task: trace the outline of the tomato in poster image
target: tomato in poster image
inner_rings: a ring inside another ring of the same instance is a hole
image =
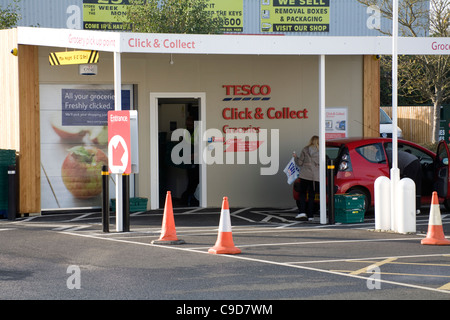
[[[102,191],[102,183],[101,170],[103,165],[108,165],[107,155],[101,150],[92,146],[76,146],[71,148],[63,163],[61,171],[63,181],[66,187],[76,199],[88,199],[99,195]]]

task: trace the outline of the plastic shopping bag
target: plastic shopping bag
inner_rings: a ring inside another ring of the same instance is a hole
[[[299,171],[300,171],[295,162],[294,158],[293,156],[283,171],[286,174],[287,178],[287,182],[289,185],[291,184],[297,179],[299,175]]]

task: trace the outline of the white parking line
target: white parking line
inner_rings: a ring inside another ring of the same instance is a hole
[[[304,245],[325,244],[344,243],[348,243],[371,242],[383,242],[394,241],[415,240],[419,240],[424,238],[406,238],[384,239],[366,239],[360,240],[362,239],[352,240],[341,240],[319,241],[303,241],[299,242],[277,243],[256,244],[248,245],[237,245],[238,247],[243,248],[259,247],[280,246],[287,246]],[[208,249],[205,247],[195,247],[194,249]]]
[[[264,216],[266,217],[262,219],[262,221],[267,222],[271,220],[272,218],[280,221],[284,223],[288,223],[292,221],[287,219],[286,219],[278,215],[274,215],[269,213],[272,211],[250,211],[253,213],[259,214]],[[276,212],[280,212],[278,211],[276,211]],[[275,210],[274,212],[275,214]]]
[[[197,208],[186,211],[180,214],[184,215],[189,214],[190,214],[194,213],[203,209],[204,208],[199,207]]]
[[[89,216],[96,214],[97,213],[88,213],[84,214],[75,218],[69,220],[67,220],[71,222],[81,220]]]
[[[24,222],[28,222],[40,217],[41,216],[32,216],[30,217],[29,217],[23,220],[18,220],[10,222],[12,224],[19,224]]]
[[[65,225],[63,226],[57,227],[51,230],[56,231],[76,231],[84,229],[89,227],[89,225],[74,226],[72,225]]]
[[[350,258],[352,259],[345,258],[341,259],[319,260],[304,261],[292,262],[287,262],[285,263],[292,264],[305,264],[326,263],[342,262],[351,261],[359,261],[378,260],[382,260],[390,258],[392,258],[392,256],[385,256],[383,257],[377,257],[355,258]],[[394,257],[398,259],[411,258],[435,257],[447,256],[449,255],[441,254],[429,254],[427,255],[416,255],[400,256],[396,256]]]
[[[244,208],[230,213],[230,217],[231,216],[244,220],[248,222],[256,223],[256,221],[252,219],[245,217],[239,216],[238,214],[244,211],[251,209],[251,207],[247,207],[249,208]]]

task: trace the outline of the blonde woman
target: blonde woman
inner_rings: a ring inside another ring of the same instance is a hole
[[[299,157],[294,152],[293,156],[297,165],[300,169],[299,177],[300,179],[299,200],[297,200],[297,205],[300,213],[296,217],[297,219],[313,221],[314,209],[314,202],[315,194],[319,189],[319,137],[315,135],[311,137],[308,145],[302,149]],[[306,196],[308,193],[308,206],[306,206]]]

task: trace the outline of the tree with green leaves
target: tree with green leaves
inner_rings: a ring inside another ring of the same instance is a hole
[[[12,2],[8,4],[5,8],[0,7],[0,29],[7,29],[12,28],[16,26],[18,21],[20,18],[18,2],[20,2],[20,0],[13,0]]]
[[[216,34],[221,33],[222,19],[212,15],[206,9],[208,5],[205,0],[130,0],[130,5],[128,8],[126,18],[131,26],[132,32],[153,33],[177,33],[200,34]]]
[[[434,123],[432,131],[432,144],[439,140],[440,108],[444,102],[450,100],[450,55],[435,55],[431,56],[417,55],[413,56],[405,55],[400,55],[398,65],[398,95],[406,101],[421,104],[429,102],[433,103],[434,109]],[[401,36],[414,37],[429,35],[433,37],[448,37],[450,32],[450,0],[400,0],[399,5],[399,32]],[[392,0],[356,0],[361,3],[368,6],[376,6],[384,17],[392,20]],[[391,85],[391,64],[392,60],[390,56],[382,57],[382,76],[388,85]],[[391,30],[378,30],[384,34],[391,35]]]

